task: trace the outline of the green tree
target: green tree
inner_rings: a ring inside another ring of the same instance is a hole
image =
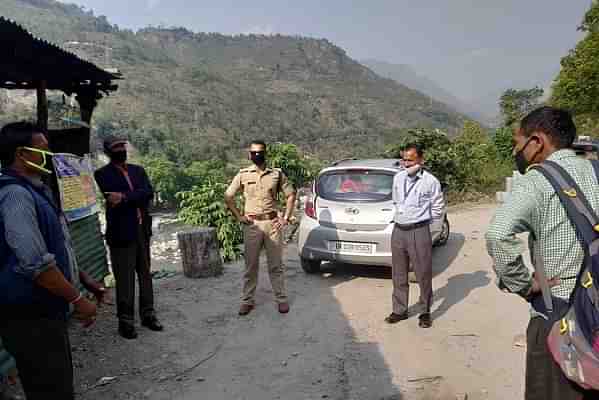
[[[502,179],[504,174],[510,174],[503,167],[503,160],[499,155],[496,147],[489,137],[488,133],[477,123],[467,120],[460,134],[453,142],[450,150],[456,164],[455,178],[461,183],[463,191],[478,192],[484,192],[494,188]]]
[[[561,60],[561,70],[553,85],[552,97],[551,101],[554,105],[567,108],[578,114],[599,115],[599,73],[599,31],[596,24],[599,19],[599,4],[595,3],[587,13],[580,29],[587,34],[568,55]]]
[[[425,152],[425,162],[427,167],[439,180],[443,186],[448,186],[454,188],[463,187],[456,175],[457,171],[455,162],[450,153],[451,143],[447,135],[438,130],[412,129],[406,132],[406,134],[399,138],[398,143],[388,147],[385,153],[385,157],[392,158],[400,158],[400,154],[409,144],[416,144],[422,147]]]
[[[240,246],[243,242],[243,235],[242,228],[227,208],[223,200],[227,185],[221,182],[207,182],[203,184],[195,187],[188,191],[180,192],[177,196],[180,201],[180,207],[178,215],[184,223],[199,226],[214,227],[217,231],[217,236],[222,255],[225,261],[235,260],[241,253]]]
[[[292,184],[297,188],[301,188],[311,181],[318,172],[320,168],[320,164],[314,159],[301,153],[297,146],[293,144],[277,143],[268,145],[267,152],[270,167],[280,168],[287,176]]]
[[[161,201],[170,205],[174,205],[176,202],[176,194],[181,190],[184,182],[182,173],[175,163],[164,157],[145,157],[142,162],[150,178],[154,188],[158,194]]]
[[[227,175],[225,162],[222,159],[214,160],[195,161],[183,170],[186,180],[186,184],[190,187],[207,183],[226,182],[230,177]]]
[[[512,128],[508,127],[501,127],[496,129],[493,137],[493,142],[500,158],[504,160],[512,161]]]
[[[504,92],[500,98],[499,104],[501,113],[504,119],[504,126],[510,126],[517,122],[528,113],[541,104],[541,98],[545,91],[539,87],[533,87],[535,88],[518,90],[516,89],[509,89]]]

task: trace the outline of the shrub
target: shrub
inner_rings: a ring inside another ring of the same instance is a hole
[[[225,261],[230,261],[238,258],[241,253],[239,246],[243,241],[243,235],[242,228],[227,208],[224,202],[224,194],[228,185],[221,182],[207,182],[202,185],[194,186],[191,190],[178,193],[177,196],[180,201],[179,217],[184,223],[199,226],[214,227],[217,231],[217,236],[222,255]]]

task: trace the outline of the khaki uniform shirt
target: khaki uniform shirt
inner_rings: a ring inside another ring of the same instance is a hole
[[[245,199],[244,214],[249,215],[258,215],[276,211],[276,202],[278,191],[282,192],[286,196],[292,195],[295,191],[285,174],[280,169],[274,168],[266,168],[261,174],[255,165],[240,170],[231,183],[226,192],[227,195],[233,197],[241,190]]]

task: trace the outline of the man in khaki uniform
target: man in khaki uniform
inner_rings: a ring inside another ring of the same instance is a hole
[[[266,249],[268,268],[271,283],[280,313],[288,313],[289,309],[285,285],[284,269],[282,261],[282,230],[288,223],[292,214],[296,196],[294,189],[283,172],[279,169],[266,167],[266,144],[262,141],[254,141],[250,144],[249,157],[253,163],[251,167],[241,169],[235,177],[225,193],[225,201],[228,207],[240,223],[244,224],[245,260],[246,268],[243,280],[242,303],[238,315],[248,315],[254,307],[254,297],[258,281],[259,259],[262,248]],[[283,215],[277,213],[277,198],[280,191],[286,196],[286,209]],[[235,195],[242,190],[245,201],[243,214],[235,205]]]

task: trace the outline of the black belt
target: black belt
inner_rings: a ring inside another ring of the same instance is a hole
[[[427,221],[423,221],[412,224],[401,224],[395,223],[395,227],[401,230],[406,231],[417,229],[426,226],[430,225],[431,221],[429,220],[425,220]]]

